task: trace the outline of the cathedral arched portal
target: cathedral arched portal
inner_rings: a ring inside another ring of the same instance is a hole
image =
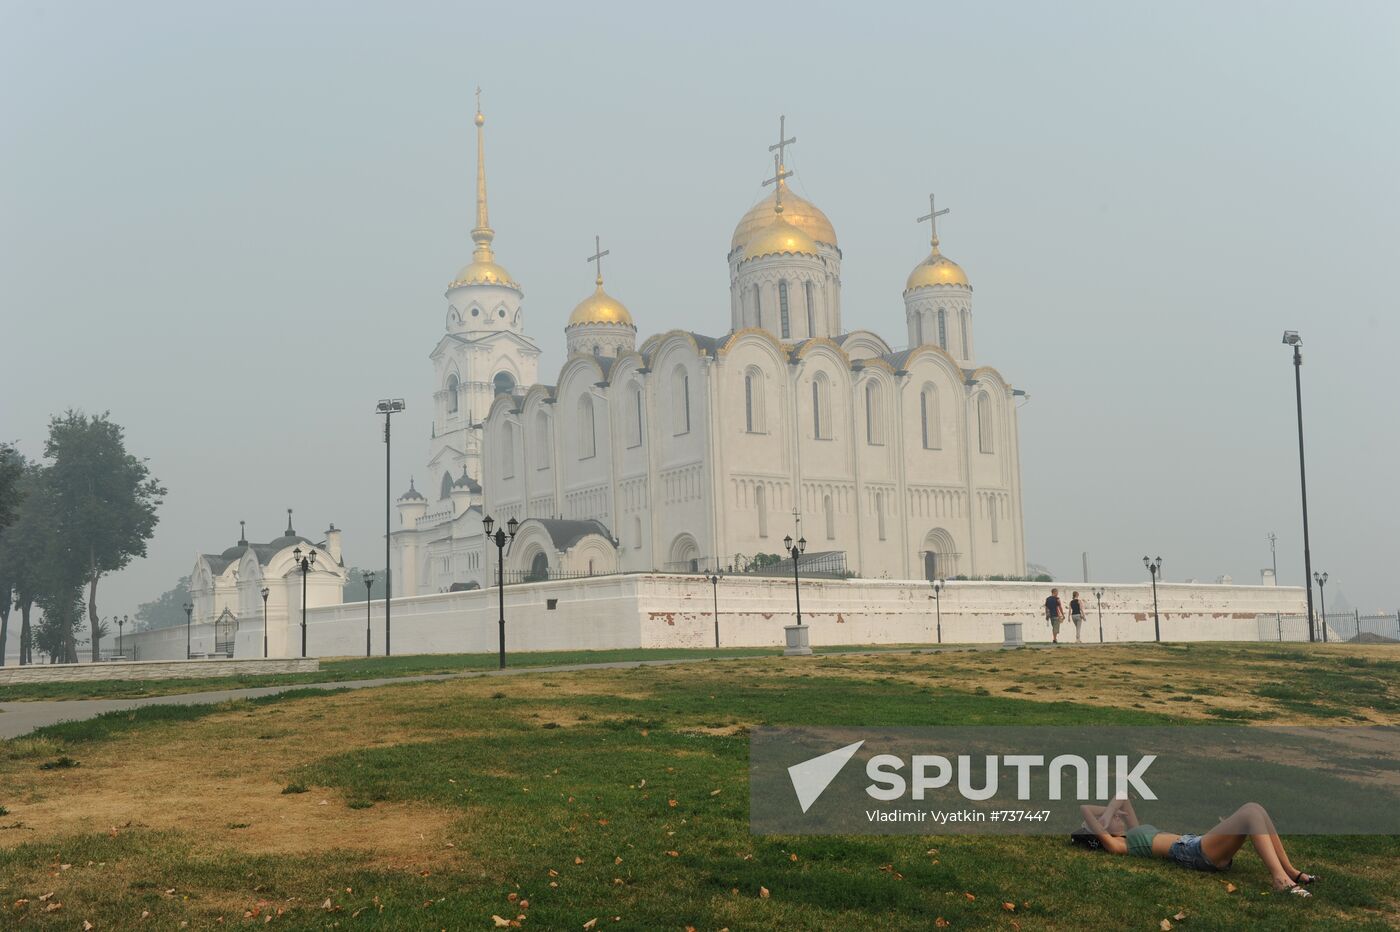
[[[924,570],[924,578],[930,581],[956,575],[958,571],[957,563],[959,555],[951,534],[944,528],[934,528],[927,533],[920,555]]]
[[[682,572],[698,572],[700,553],[699,547],[694,537],[688,533],[681,533],[674,538],[670,550],[670,558],[667,569]]]

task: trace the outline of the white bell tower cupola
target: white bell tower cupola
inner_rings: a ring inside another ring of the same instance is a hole
[[[918,218],[918,222],[928,221],[931,226],[931,251],[928,257],[917,265],[907,279],[904,295],[910,347],[937,344],[963,366],[973,367],[974,349],[972,334],[972,287],[962,267],[941,253],[936,228],[937,218],[950,212],[947,208],[940,210],[936,208],[934,194],[929,194],[930,213]]]
[[[586,354],[601,357],[614,357],[635,350],[637,328],[630,313],[622,303],[604,291],[601,260],[611,252],[601,248],[600,238],[595,236],[595,254],[588,259],[596,264],[595,292],[577,305],[571,314],[565,328],[567,348],[570,355]]]
[[[729,252],[732,330],[756,327],[769,331],[782,341],[794,342],[815,337],[834,337],[842,332],[840,309],[840,253],[834,228],[820,209],[788,188],[787,181],[794,174],[784,166],[784,150],[797,139],[785,135],[785,118],[780,117],[780,140],[769,148],[774,154],[774,175],[763,183],[774,187],[773,194],[752,207],[736,227]]]

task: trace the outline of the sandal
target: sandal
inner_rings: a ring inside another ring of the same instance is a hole
[[[1291,895],[1307,898],[1312,898],[1313,895],[1303,887],[1296,883],[1279,891]]]
[[[1297,884],[1305,885],[1309,885],[1318,880],[1317,876],[1308,874],[1299,870],[1294,879]]]

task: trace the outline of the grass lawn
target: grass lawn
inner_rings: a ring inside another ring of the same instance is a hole
[[[1400,724],[1400,650],[1388,647],[1192,645],[948,654],[872,654],[793,659],[759,656],[677,666],[453,680],[196,707],[158,707],[57,726],[0,747],[0,928],[201,928],[492,929],[495,915],[529,929],[924,929],[936,927],[1006,929],[1157,929],[1168,916],[1178,929],[1280,929],[1311,925],[1382,929],[1400,925],[1400,838],[1290,837],[1294,862],[1323,876],[1312,902],[1270,894],[1267,873],[1248,849],[1227,876],[1196,873],[1165,863],[1086,852],[1053,837],[755,837],[748,834],[747,729],[758,724],[1195,724],[1231,721]],[[1222,789],[1222,809],[1239,804]]]

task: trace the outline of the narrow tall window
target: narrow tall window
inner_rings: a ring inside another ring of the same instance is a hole
[[[753,407],[754,403],[753,390],[753,378],[751,374],[746,374],[744,378],[745,402],[746,430],[751,433],[754,432],[754,416]]]
[[[761,538],[767,538],[767,515],[766,490],[764,486],[760,484],[755,489],[755,503],[757,511],[758,529],[758,536]]]
[[[814,379],[812,383],[812,403],[813,419],[814,437],[820,439],[822,435],[821,427],[822,423],[821,400],[818,382]]]
[[[922,444],[924,449],[941,449],[941,433],[938,402],[936,391],[932,385],[925,385],[920,394],[920,412]]]
[[[632,391],[634,412],[630,429],[629,446],[634,447],[641,445],[643,436],[643,400],[641,388],[637,385]]]
[[[883,443],[883,425],[882,398],[878,385],[873,382],[867,384],[865,393],[866,411],[867,443],[871,445],[879,445]]]
[[[883,493],[877,492],[874,497],[874,507],[877,517],[878,539],[882,541],[886,539],[885,513]]]
[[[763,324],[761,300],[761,291],[759,286],[755,285],[753,291],[754,314],[757,328],[762,328]]]
[[[979,445],[980,453],[993,453],[993,429],[990,397],[984,392],[978,395],[977,406]]]
[[[444,474],[440,488],[440,498],[445,499],[450,498],[453,482],[450,472]]]
[[[510,478],[514,476],[515,455],[514,426],[508,423],[503,425],[502,436],[502,478]]]
[[[537,468],[542,469],[549,468],[551,461],[551,431],[549,419],[542,410],[536,417],[536,446]]]
[[[969,344],[969,313],[965,307],[960,313],[960,328],[962,355],[964,359],[970,359]]]
[[[830,422],[830,398],[828,381],[824,373],[819,373],[813,378],[812,387],[812,397],[814,436],[819,439],[830,439],[831,435]]]
[[[989,500],[990,510],[990,518],[991,538],[992,542],[999,542],[998,500],[994,497]]]
[[[916,345],[921,347],[924,343],[924,337],[923,316],[920,312],[915,318],[916,338]]]
[[[813,283],[807,282],[804,289],[805,293],[807,328],[809,337],[816,337],[815,316],[815,307],[814,292],[815,288]]]
[[[825,524],[825,532],[827,540],[835,540],[835,523],[833,502],[830,495],[826,495],[823,500],[823,509]]]
[[[446,386],[447,400],[447,409],[448,413],[456,413],[459,409],[459,388],[460,384],[456,373],[449,375]]]
[[[937,316],[938,334],[939,346],[946,350],[947,348],[947,317],[945,308],[939,308]]]
[[[788,297],[788,287],[786,281],[780,281],[778,286],[780,317],[781,337],[788,340],[790,336],[789,304]]]
[[[672,385],[674,409],[675,431],[677,435],[689,433],[691,426],[691,422],[688,373],[682,368],[677,368],[674,373]]]
[[[745,373],[744,380],[745,423],[747,432],[754,433],[764,433],[766,429],[766,404],[764,390],[764,380],[762,372],[756,368],[751,368]]]
[[[596,455],[596,436],[593,400],[590,395],[585,395],[579,399],[578,412],[578,451],[579,459],[587,459]]]

